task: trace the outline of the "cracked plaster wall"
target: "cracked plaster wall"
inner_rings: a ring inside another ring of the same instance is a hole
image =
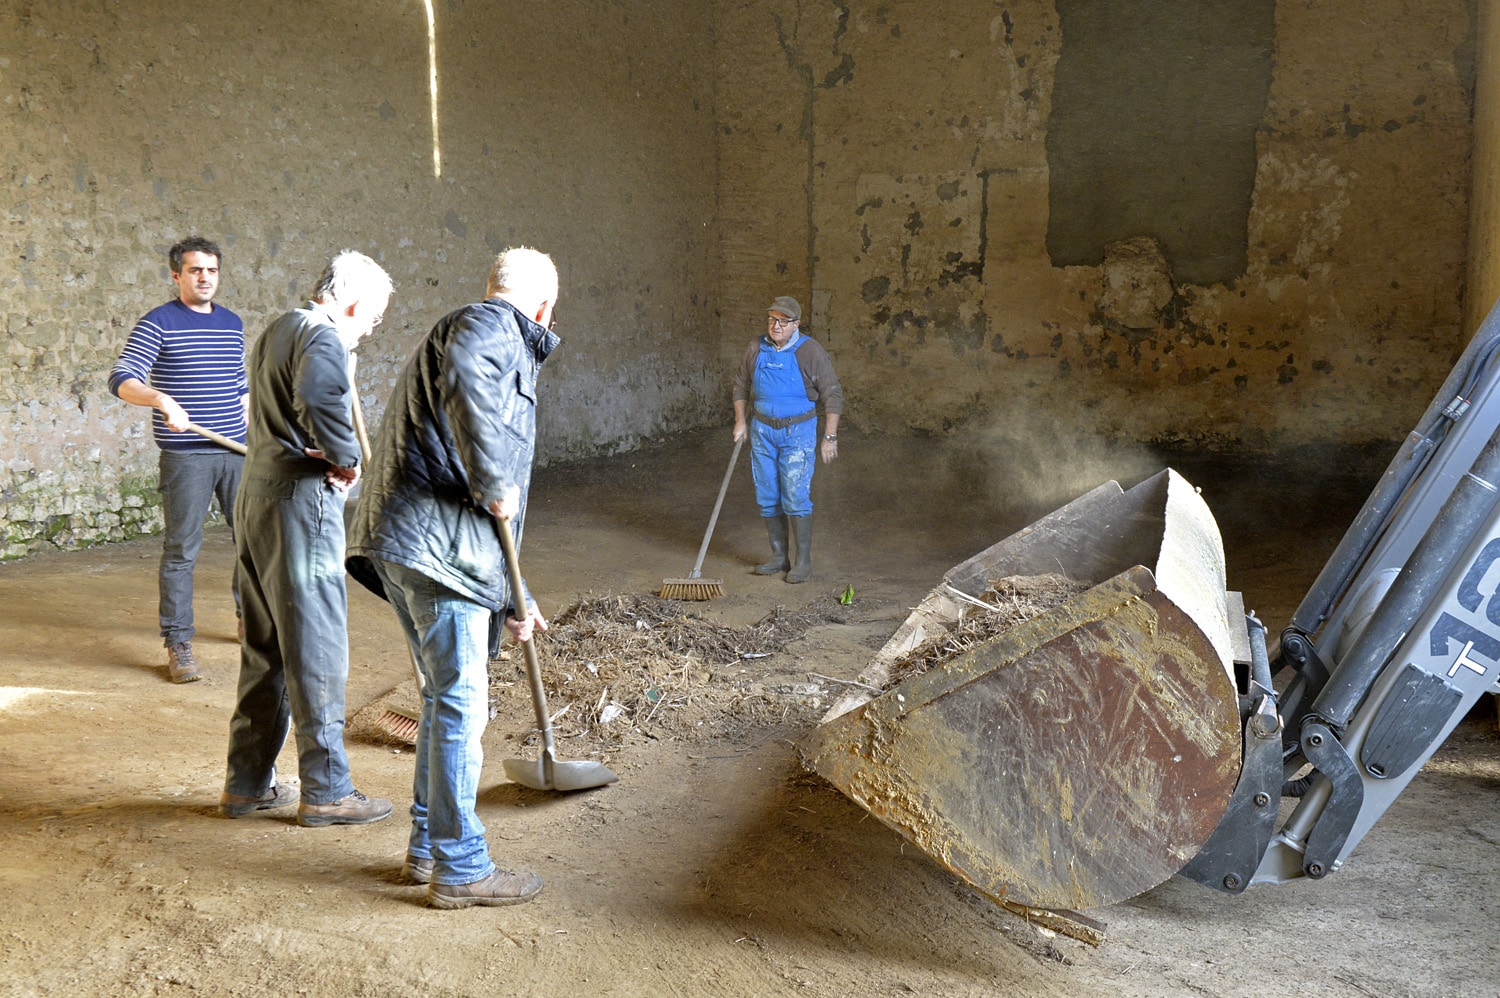
[[[701,423],[719,404],[718,328],[712,309],[718,255],[712,229],[714,160],[707,8],[697,2],[667,5],[571,0],[535,4],[434,0],[440,85],[442,176],[434,178],[426,12],[422,0],[331,0],[313,6],[281,0],[184,6],[152,0],[0,0],[0,156],[8,192],[0,283],[4,335],[0,382],[0,556],[126,537],[160,525],[147,413],[107,394],[106,376],[136,318],[171,295],[164,250],[187,233],[205,234],[225,247],[220,302],[242,314],[251,341],[269,320],[305,297],[328,255],[346,246],[370,253],[391,272],[397,288],[384,326],[361,348],[360,391],[373,424],[409,346],[444,312],[480,297],[495,251],[520,241],[552,253],[564,282],[557,320],[564,340],[542,381],[541,459],[621,450],[662,431]]]
[[[1475,130],[1470,215],[1470,243],[1465,328],[1475,330],[1500,296],[1500,8],[1500,4],[1488,2],[1480,6],[1478,54],[1473,118]]]
[[[125,536],[154,525],[154,459],[142,413],[107,396],[103,379],[134,318],[170,294],[163,250],[189,230],[220,239],[227,252],[221,301],[244,315],[250,335],[304,294],[328,253],[349,245],[381,258],[398,282],[389,321],[363,352],[360,391],[373,419],[409,344],[447,309],[478,296],[492,252],[515,240],[551,250],[563,268],[563,345],[544,380],[542,458],[612,452],[664,431],[727,419],[727,378],[771,294],[796,293],[841,368],[855,427],[928,432],[985,420],[1021,433],[1040,422],[1068,434],[1229,447],[1391,439],[1401,436],[1461,346],[1477,12],[1465,1],[1277,3],[1263,115],[1256,130],[1242,273],[1217,283],[1186,280],[1160,238],[1125,233],[1100,249],[1098,264],[1060,264],[1049,256],[1049,126],[1069,1],[961,4],[770,0],[659,4],[558,0],[544,5],[437,0],[444,176],[432,178],[424,13],[419,0],[331,0],[311,23],[306,5],[270,1],[183,9],[159,2],[7,0],[0,2],[0,149],[10,193],[4,242],[14,266],[0,275],[6,374],[0,382],[0,506],[6,553]]]
[[[719,5],[718,35],[747,43],[720,47],[716,73],[726,357],[759,329],[765,300],[774,293],[794,293],[812,308],[806,327],[830,348],[845,384],[849,421],[869,429],[939,431],[980,419],[1022,434],[1035,427],[1067,435],[1231,448],[1400,439],[1423,409],[1462,346],[1477,11],[1463,0],[1280,2],[1272,7],[1265,58],[1246,61],[1270,68],[1263,111],[1244,143],[1248,183],[1237,274],[1199,284],[1184,276],[1160,237],[1127,231],[1101,249],[1096,265],[1065,265],[1048,254],[1051,178],[1076,164],[1051,161],[1048,134],[1070,0],[959,4],[771,0]],[[1213,61],[1222,38],[1187,24],[1170,51],[1145,46],[1140,59]],[[1186,121],[1172,137],[1200,154],[1225,140],[1213,123]],[[1162,130],[1148,85],[1115,129]],[[1128,20],[1140,5],[1112,5]]]

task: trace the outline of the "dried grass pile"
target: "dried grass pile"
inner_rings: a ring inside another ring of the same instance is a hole
[[[956,624],[941,636],[918,647],[893,665],[889,685],[893,686],[950,660],[1022,622],[1040,616],[1090,588],[1092,583],[1075,581],[1055,573],[1033,576],[1010,576],[992,581],[976,602],[968,604]]]
[[[751,626],[736,628],[706,620],[687,611],[684,604],[651,596],[609,594],[585,599],[561,612],[535,641],[558,738],[582,737],[608,749],[633,730],[655,737],[692,734],[696,737],[719,736],[813,715],[817,707],[793,688],[772,687],[760,682],[765,670],[747,668],[747,662],[772,656],[816,623],[847,620],[842,606],[826,596],[795,612],[781,606]],[[523,675],[491,676],[492,695],[500,684],[506,686],[510,696],[528,696]]]

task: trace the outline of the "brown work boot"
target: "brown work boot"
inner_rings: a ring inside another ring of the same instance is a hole
[[[412,884],[429,884],[432,878],[434,866],[434,859],[430,857],[426,858],[418,857],[407,853],[401,872],[402,877]]]
[[[197,681],[202,678],[200,668],[192,649],[190,642],[180,642],[167,646],[167,664],[171,681],[180,684]]]
[[[229,818],[239,818],[258,810],[280,808],[297,802],[299,798],[298,788],[285,784],[276,784],[264,795],[256,797],[238,795],[225,792],[221,795],[219,809],[221,814]]]
[[[450,885],[430,883],[428,889],[428,902],[430,906],[445,909],[454,909],[478,905],[489,906],[513,905],[529,901],[540,893],[543,887],[542,877],[531,873],[514,873],[497,868],[488,877],[468,884]]]
[[[300,805],[297,819],[300,826],[317,827],[339,824],[364,824],[376,822],[389,816],[393,810],[392,801],[382,798],[369,798],[356,790],[339,800],[328,804],[316,805],[303,801]]]

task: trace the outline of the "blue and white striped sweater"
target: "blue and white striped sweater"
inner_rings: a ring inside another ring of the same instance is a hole
[[[134,327],[109,377],[109,390],[118,397],[119,384],[132,377],[173,397],[187,412],[192,422],[240,442],[246,440],[246,426],[242,398],[247,392],[243,323],[233,311],[215,304],[209,313],[194,312],[175,298],[144,315]],[[153,431],[157,446],[170,451],[218,452],[219,446],[193,433],[175,433],[167,430],[159,410],[153,410]]]

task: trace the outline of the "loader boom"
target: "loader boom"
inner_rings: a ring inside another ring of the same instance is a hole
[[[1221,833],[1181,872],[1215,889],[1237,892],[1252,884],[1280,883],[1301,877],[1321,878],[1339,869],[1355,846],[1391,805],[1483,692],[1495,688],[1500,654],[1500,375],[1500,316],[1492,311],[1391,463],[1281,636],[1273,671],[1293,670],[1279,704],[1280,766],[1271,780],[1263,720],[1249,711],[1266,706],[1251,697],[1243,702],[1245,764]],[[1277,804],[1283,795],[1301,797],[1296,807],[1269,842],[1230,829],[1242,826],[1246,810],[1263,818],[1276,807],[1251,807],[1256,800]]]

